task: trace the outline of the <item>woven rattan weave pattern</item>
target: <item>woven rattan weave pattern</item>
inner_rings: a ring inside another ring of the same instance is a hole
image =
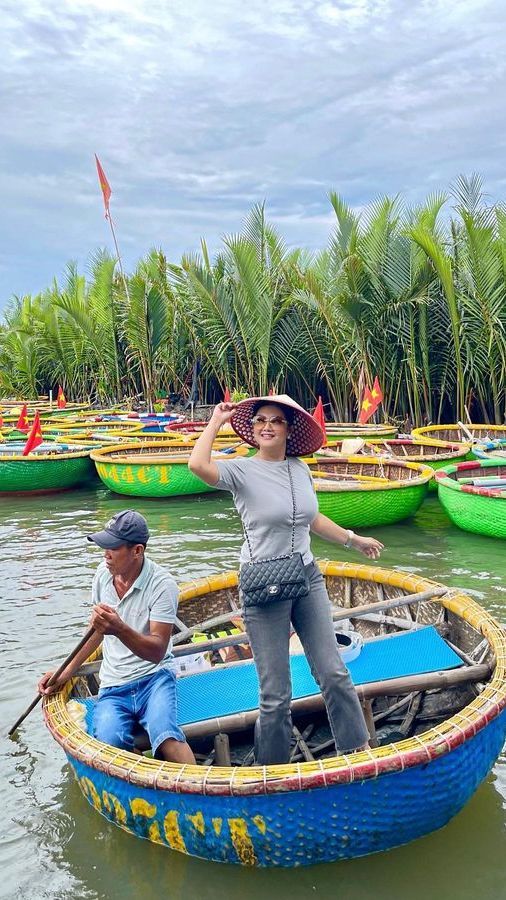
[[[468,462],[442,468],[436,474],[439,499],[454,524],[466,531],[498,538],[506,538],[506,460],[489,459]],[[498,476],[498,481],[504,478],[504,491],[499,487],[477,487],[459,482],[461,478],[473,479],[482,476]]]
[[[188,460],[193,445],[175,444],[156,439],[142,443],[131,443],[117,444],[92,451],[91,457],[95,464],[99,477],[110,490],[123,495],[146,497],[166,497],[206,493],[216,491],[188,470]],[[243,454],[239,451],[225,455],[223,459],[233,459]]]
[[[360,456],[356,455],[341,459],[313,458],[307,460],[311,469],[324,472],[330,479],[334,474],[337,481],[321,480],[315,474],[315,486],[320,511],[345,528],[360,528],[393,523],[414,515],[426,496],[429,484],[434,474],[430,467],[414,463],[403,463],[397,460]],[[353,482],[353,478],[368,478],[386,479],[378,482]]]
[[[24,457],[20,455],[12,456],[2,456],[0,460],[0,493],[41,493],[65,490],[86,483],[93,475],[93,465],[90,461],[89,449],[81,449],[55,455]]]

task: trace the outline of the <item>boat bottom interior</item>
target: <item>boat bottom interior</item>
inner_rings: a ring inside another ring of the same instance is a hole
[[[470,624],[437,601],[448,590],[440,587],[412,594],[390,586],[368,582],[357,583],[348,578],[331,578],[326,581],[333,606],[336,638],[361,701],[369,731],[371,747],[387,744],[427,731],[467,706],[481,691],[490,678],[495,660],[488,640]],[[178,670],[178,719],[200,765],[254,765],[254,725],[258,715],[258,682],[238,603],[237,589],[225,588],[181,604],[174,643],[174,665]],[[296,634],[290,641],[293,728],[290,762],[310,761],[337,755],[319,687],[311,672]],[[73,685],[68,711],[90,733],[98,686],[99,659],[83,665]],[[136,738],[136,752],[151,755],[145,731]]]

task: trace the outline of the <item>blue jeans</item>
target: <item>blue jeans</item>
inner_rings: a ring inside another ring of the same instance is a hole
[[[181,742],[186,742],[185,736],[177,724],[176,677],[171,670],[161,669],[153,674],[122,685],[100,689],[93,720],[94,736],[100,741],[122,749],[133,750],[134,738],[139,725],[147,731],[154,757],[161,743],[170,737]]]
[[[255,757],[258,764],[266,765],[287,762],[289,758],[292,729],[290,706],[292,693],[289,654],[290,622],[300,639],[312,673],[320,688],[326,705],[330,727],[338,751],[345,753],[363,746],[369,737],[362,710],[348,671],[339,654],[332,618],[330,603],[322,574],[313,561],[306,569],[310,586],[309,594],[296,601],[275,601],[265,606],[247,607],[244,611],[244,621],[253,652],[260,685],[260,712],[255,729]]]

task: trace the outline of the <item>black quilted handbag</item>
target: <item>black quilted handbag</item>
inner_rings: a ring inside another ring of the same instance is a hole
[[[287,466],[292,498],[292,520],[291,553],[284,556],[253,562],[250,540],[245,525],[244,530],[250,556],[250,562],[243,564],[240,571],[239,584],[244,607],[263,606],[274,601],[289,600],[293,601],[307,595],[309,591],[309,582],[306,573],[301,553],[294,552],[296,507],[294,490],[289,461],[287,459]]]
[[[240,587],[244,607],[257,606],[263,606],[274,601],[289,600],[296,600],[308,594],[309,586],[301,553],[294,553],[287,556],[279,557],[257,562],[246,563],[241,567],[240,576]]]

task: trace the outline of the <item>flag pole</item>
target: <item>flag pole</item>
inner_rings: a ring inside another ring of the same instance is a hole
[[[121,276],[124,286],[126,294],[128,300],[130,300],[128,287],[122,264],[121,257],[109,205],[112,192],[110,185],[97,155],[95,154],[96,165],[100,187],[102,192],[105,211],[105,217],[109,222],[116,252]]]
[[[107,216],[110,226],[115,248],[119,267],[121,276],[124,286],[128,302],[130,299],[127,281],[124,272],[120,253],[115,231],[113,222],[112,217],[109,210]]]

